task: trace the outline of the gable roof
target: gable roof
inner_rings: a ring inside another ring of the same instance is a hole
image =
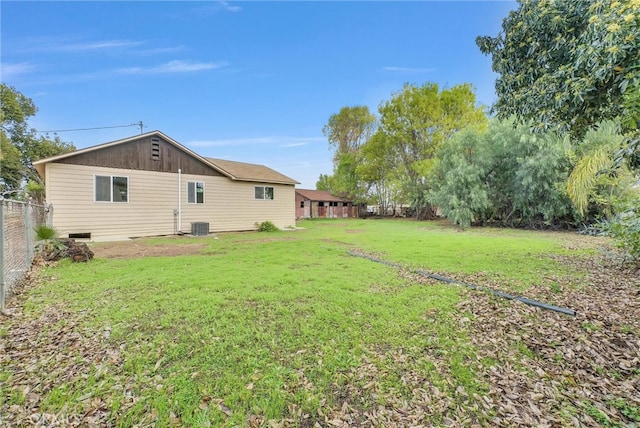
[[[332,195],[329,191],[314,190],[308,189],[297,189],[294,191],[298,194],[311,201],[319,201],[342,202],[350,202],[349,200],[340,198]]]
[[[281,184],[300,184],[298,182],[265,166],[261,165],[224,160],[203,157],[184,146],[161,132],[157,130],[142,134],[89,147],[72,152],[59,155],[43,159],[33,162],[33,165],[40,175],[44,178],[44,168],[45,164],[118,145],[125,144],[143,138],[154,136],[160,137],[183,152],[207,165],[230,179],[236,181],[244,181],[261,182]]]

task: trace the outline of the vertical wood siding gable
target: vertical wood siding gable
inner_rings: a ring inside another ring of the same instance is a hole
[[[154,136],[149,136],[135,140],[83,153],[56,161],[58,163],[136,170],[147,171],[177,173],[180,168],[184,174],[210,176],[222,176],[222,174],[202,162],[179,149],[162,138]],[[159,155],[155,160],[152,154],[152,143],[157,143],[159,148]]]

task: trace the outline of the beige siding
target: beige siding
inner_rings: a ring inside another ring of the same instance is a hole
[[[177,228],[183,232],[191,232],[191,222],[209,222],[211,231],[234,231],[255,229],[255,224],[269,219],[280,228],[295,226],[295,201],[294,186],[233,181],[225,177],[181,175],[181,203],[178,202],[178,174],[51,163],[46,165],[46,181],[47,201],[54,206],[53,223],[63,238],[70,233],[91,233],[91,239],[96,241],[121,239],[144,236],[169,235],[174,233],[174,223],[179,218],[173,214],[181,206],[181,223]],[[110,175],[125,176],[129,178],[129,203],[94,202],[94,175]],[[204,204],[187,204],[187,181],[199,181],[205,184]],[[257,184],[274,187],[275,200],[254,200],[254,188]]]

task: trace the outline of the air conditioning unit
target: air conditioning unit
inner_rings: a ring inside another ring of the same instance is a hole
[[[209,223],[207,222],[192,222],[191,225],[191,235],[196,236],[205,236],[209,234]]]

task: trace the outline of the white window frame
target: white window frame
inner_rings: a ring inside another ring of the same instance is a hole
[[[255,200],[275,200],[275,188],[272,186],[255,186],[254,189],[254,196]],[[258,189],[261,188],[262,190],[262,198],[257,197],[256,192],[257,188]],[[266,196],[267,194],[266,189],[271,189],[271,198],[267,198]]]
[[[187,181],[187,203],[190,204],[197,205],[201,205],[205,204],[205,183],[202,181]],[[202,202],[198,202],[197,194],[198,185],[200,184],[202,188]],[[193,184],[193,194],[194,198],[193,201],[189,200],[189,186]]]
[[[128,204],[130,200],[130,183],[129,176],[119,175],[95,174],[93,176],[93,199],[94,203],[107,203]],[[97,200],[97,187],[96,189],[97,181],[97,177],[109,177],[109,186],[110,192],[109,194],[110,200],[107,201]],[[127,201],[114,201],[113,197],[114,187],[114,178],[122,178],[126,179],[127,186],[126,189]]]

